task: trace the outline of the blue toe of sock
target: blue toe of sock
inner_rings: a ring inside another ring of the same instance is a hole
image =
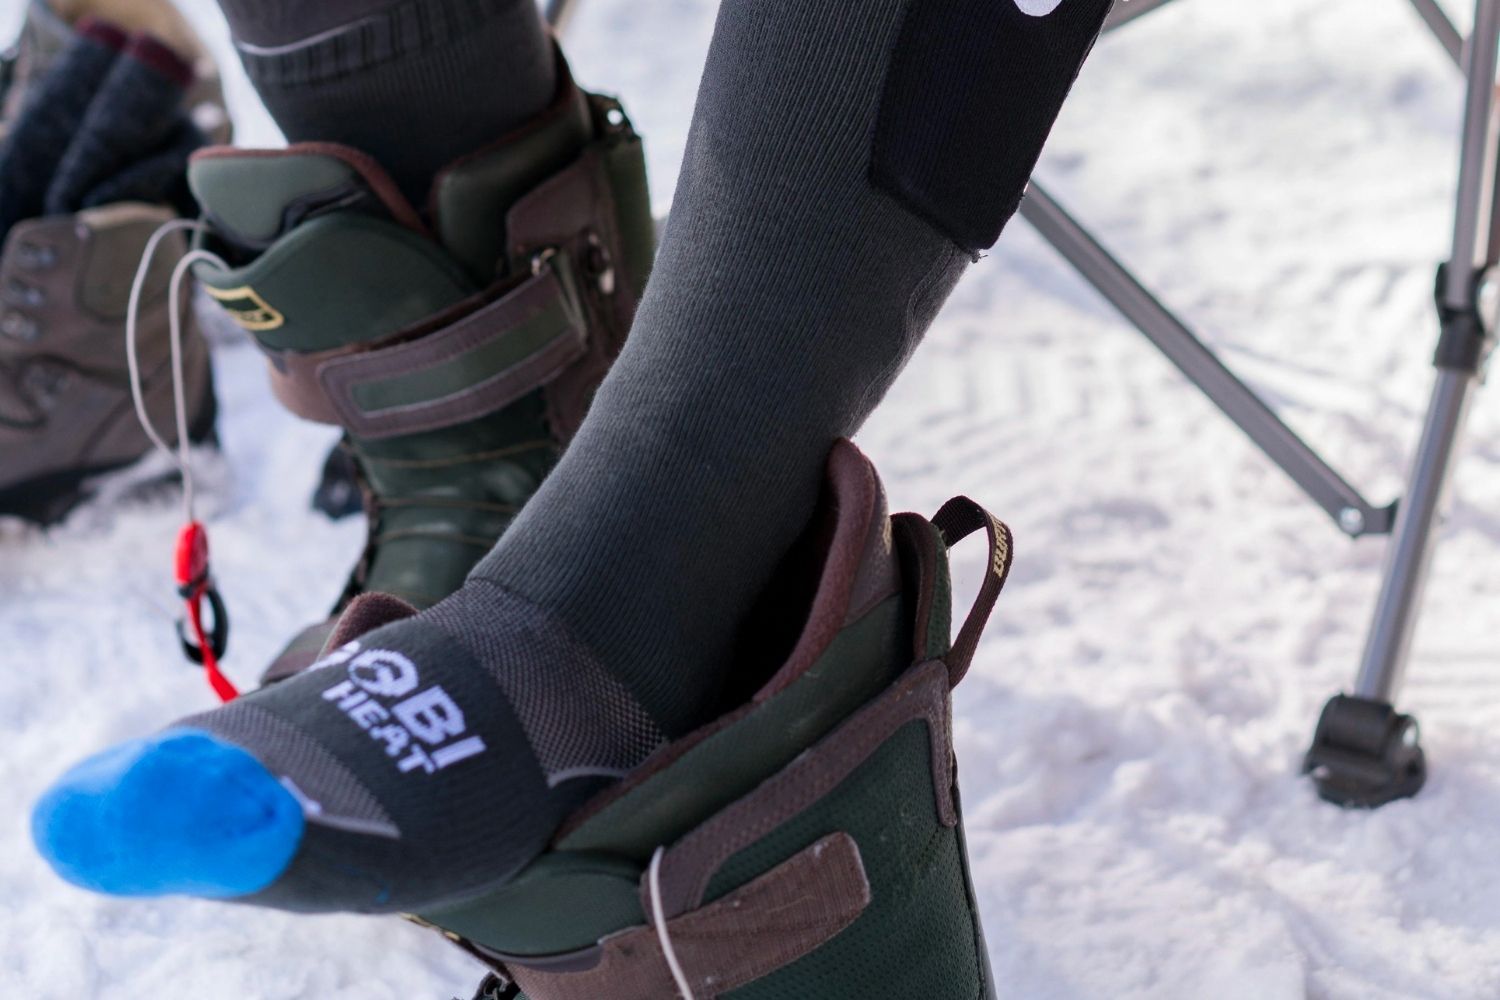
[[[199,730],[181,729],[115,747],[77,765],[54,784],[36,805],[31,828],[39,851],[62,877],[83,888],[117,896],[154,896],[176,894],[221,898],[247,895],[268,887],[290,864],[303,834],[304,816],[297,800],[252,754]]]

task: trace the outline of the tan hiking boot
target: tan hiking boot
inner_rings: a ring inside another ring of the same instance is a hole
[[[67,216],[27,221],[11,230],[0,259],[0,512],[44,523],[54,522],[92,491],[92,482],[102,474],[136,463],[152,448],[134,413],[129,386],[124,333],[130,281],[145,242],[159,226],[175,217],[169,208],[124,203]],[[182,234],[173,234],[158,257],[145,288],[140,323],[140,355],[148,413],[169,441],[175,440],[168,321],[170,269],[186,248]],[[187,314],[183,347],[191,441],[204,442],[213,436],[215,408],[207,348]]]
[[[126,352],[126,321],[131,285],[147,242],[159,227],[179,217],[176,207],[131,201],[106,204],[72,213],[24,219],[11,227],[0,249],[0,513],[43,523],[55,522],[94,490],[102,475],[138,463],[152,447],[133,410]],[[0,140],[27,104],[27,95],[52,69],[74,39],[73,22],[86,16],[107,20],[121,31],[146,31],[169,46],[197,72],[195,82],[184,91],[183,104],[205,137],[221,138],[229,132],[218,75],[206,50],[176,9],[165,0],[38,0],[31,5],[16,48],[0,62]],[[139,321],[139,357],[147,412],[168,442],[176,442],[168,328],[170,275],[188,247],[183,233],[164,239],[144,286]],[[215,407],[207,349],[185,300],[179,304],[183,317],[183,364],[190,439],[196,443],[213,438]]]

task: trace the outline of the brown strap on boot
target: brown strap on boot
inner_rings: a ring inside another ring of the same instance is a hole
[[[362,346],[314,353],[270,352],[273,391],[284,406],[305,419],[339,425],[360,438],[377,439],[422,432],[469,421],[496,411],[552,380],[585,355],[588,345],[587,322],[567,255],[539,255],[532,274],[492,300],[447,321],[433,332],[417,331],[399,336],[393,345],[369,349]]]
[[[541,960],[496,955],[458,938],[457,943],[521,987],[529,1000],[659,1000],[681,996],[663,942],[668,942],[695,1000],[709,1000],[779,971],[825,945],[857,920],[873,902],[858,846],[846,832],[820,840],[760,878],[713,902],[704,903],[713,876],[735,855],[795,819],[848,779],[900,730],[914,721],[926,722],[937,820],[950,829],[959,823],[951,742],[948,671],[944,664],[933,660],[917,667],[783,771],[660,854],[642,880],[642,906],[650,924],[622,932],[583,952]]]
[[[634,928],[603,940],[592,967],[579,971],[575,961],[565,970],[509,961],[506,970],[530,1000],[660,1000],[681,996],[667,952],[686,978],[694,1000],[710,1000],[755,981],[815,951],[853,923],[871,903],[870,888],[857,845],[848,834],[838,833],[824,838],[761,877],[710,904],[656,926]]]

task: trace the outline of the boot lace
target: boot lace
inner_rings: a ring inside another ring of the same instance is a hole
[[[183,283],[192,267],[203,261],[227,270],[228,265],[221,257],[203,249],[192,249],[177,262],[170,277],[168,322],[177,447],[173,448],[155,426],[148,412],[144,396],[144,384],[139,355],[139,320],[144,289],[153,262],[163,240],[174,233],[187,231],[202,232],[207,230],[206,223],[178,218],[163,224],[151,236],[144,250],[131,287],[126,320],[127,361],[132,399],[138,420],[153,445],[176,466],[183,483],[185,512],[189,522],[195,521],[195,495],[191,464],[191,448],[182,345],[182,308],[181,299]]]

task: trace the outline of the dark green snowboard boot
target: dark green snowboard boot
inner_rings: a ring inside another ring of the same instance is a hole
[[[950,734],[950,691],[963,677],[1011,564],[1009,531],[968,499],[952,500],[932,522],[909,513],[890,518],[873,467],[852,445],[841,441],[831,456],[821,512],[746,625],[720,718],[655,753],[642,767],[570,818],[543,856],[502,890],[420,917],[494,970],[478,995],[489,1000],[870,1000],[875,997],[990,1000],[995,994],[968,868]],[[990,570],[974,608],[951,644],[948,547],[979,529],[990,538]],[[390,616],[368,606],[366,626],[352,610],[339,638],[350,639]]]
[[[204,246],[224,257],[224,266],[200,265],[199,281],[268,354],[276,395],[297,415],[341,426],[361,481],[370,528],[368,545],[335,612],[368,590],[388,594],[423,609],[457,589],[547,475],[584,416],[595,389],[623,344],[652,262],[654,236],[641,142],[616,101],[579,91],[563,67],[558,98],[536,121],[447,167],[436,177],[425,214],[406,201],[380,166],[354,149],[326,144],[302,144],[278,151],[209,150],[195,156],[189,177],[214,233]],[[310,627],[271,665],[266,680],[286,677],[314,662],[332,629],[331,622]]]

